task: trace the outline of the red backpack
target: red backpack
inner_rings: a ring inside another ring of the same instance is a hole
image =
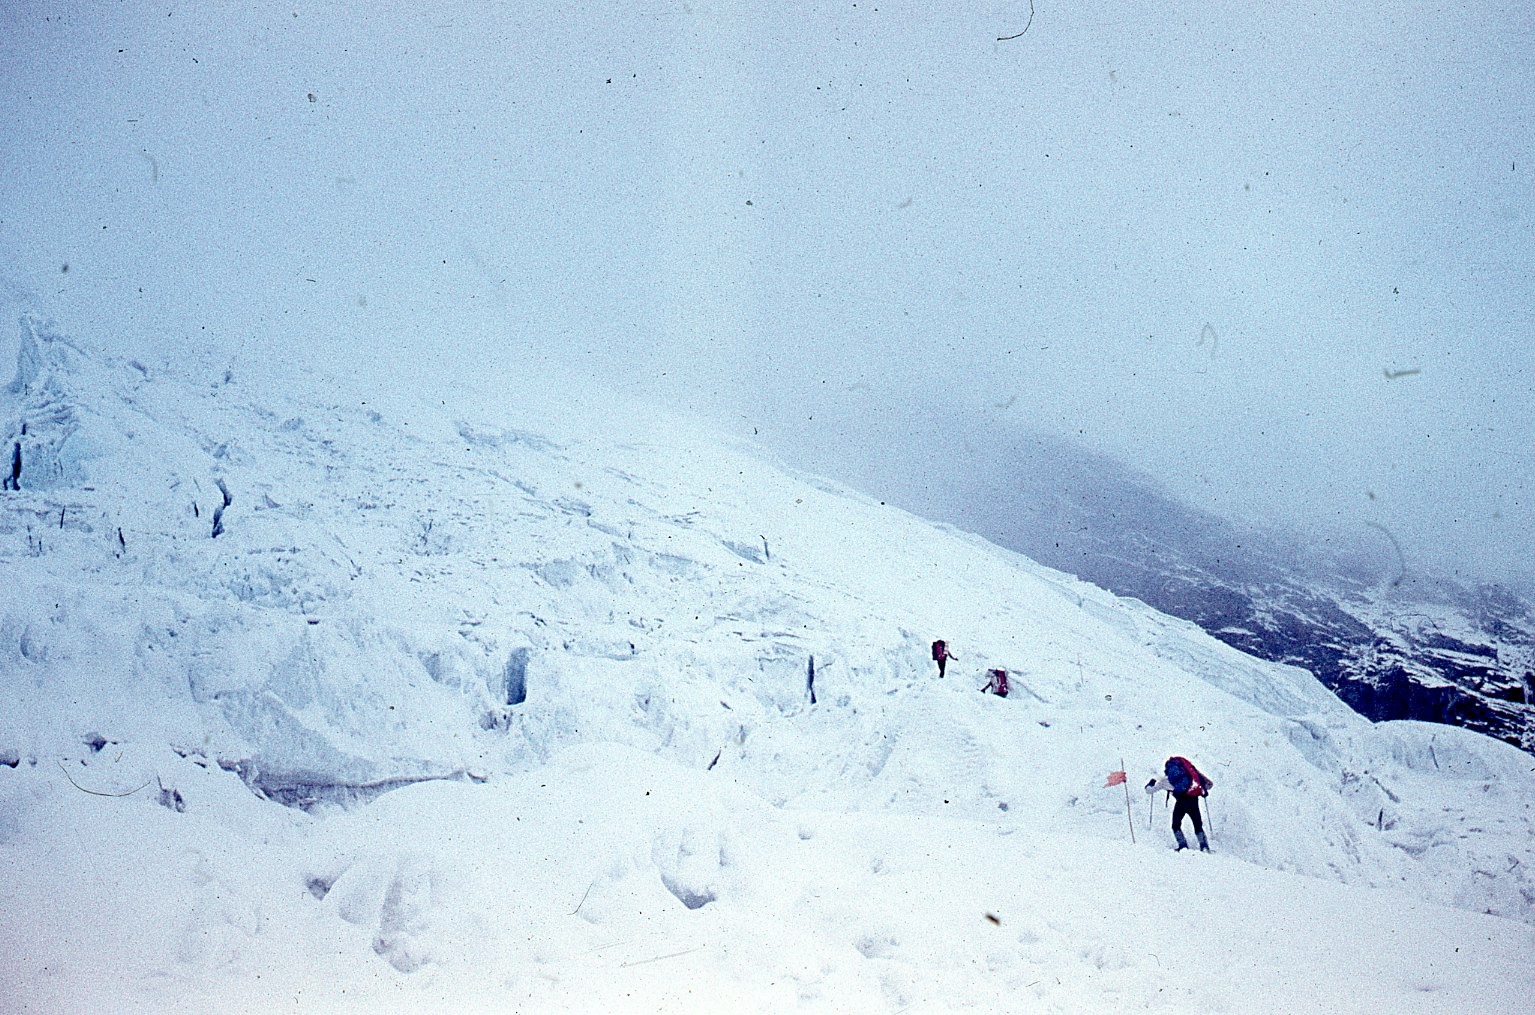
[[[1164,772],[1173,788],[1173,792],[1178,795],[1204,796],[1214,783],[1205,776],[1187,759],[1180,756],[1174,756],[1168,759],[1164,767]]]
[[[932,658],[936,661],[941,661],[947,658],[947,650],[946,641],[942,640],[937,640],[932,643]]]
[[[1005,697],[1009,694],[1007,670],[998,668],[989,670],[990,681],[986,689],[999,696]]]

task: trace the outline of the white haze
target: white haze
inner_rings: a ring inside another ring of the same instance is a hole
[[[427,3],[87,6],[20,0],[0,11],[0,84],[7,123],[0,145],[0,265],[7,322],[30,307],[96,345],[147,358],[189,355],[219,368],[293,359],[364,372],[383,387],[473,378],[524,391],[558,363],[710,415],[797,461],[840,470],[902,453],[901,433],[919,426],[968,441],[979,420],[1073,436],[1133,463],[1199,504],[1243,515],[1397,537],[1412,558],[1480,578],[1527,571],[1535,536],[1531,455],[1532,109],[1535,21],[1522,3],[1056,4],[778,6],[651,4],[492,7]]]

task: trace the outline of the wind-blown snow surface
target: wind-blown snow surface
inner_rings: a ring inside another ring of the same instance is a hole
[[[0,396],[0,419],[23,448],[22,489],[0,498],[0,873],[0,1008],[10,1011],[749,1010],[1529,1011],[1535,984],[1535,765],[1515,748],[1452,727],[1364,723],[1304,672],[1252,660],[1173,620],[977,540],[771,465],[680,422],[588,401],[537,375],[495,393],[387,405],[334,379],[246,379],[206,365],[114,362],[25,320],[18,377]],[[1134,788],[1171,752],[1192,756],[1213,778],[1213,855],[1172,854],[1164,803],[1102,784],[1123,759]],[[1009,667],[1019,689],[1007,700],[977,693],[987,666]],[[945,636],[960,658],[939,681],[926,651]],[[233,498],[212,538],[221,480]]]

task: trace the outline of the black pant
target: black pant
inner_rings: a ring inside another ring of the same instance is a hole
[[[939,658],[935,660],[937,665],[939,674],[941,678],[944,677],[947,659],[945,658]]]
[[[1179,831],[1185,815],[1192,818],[1195,833],[1198,837],[1203,834],[1202,820],[1199,805],[1199,797],[1195,795],[1176,795],[1172,816],[1172,826],[1175,832]]]

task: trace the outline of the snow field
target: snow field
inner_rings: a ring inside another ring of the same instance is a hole
[[[37,1011],[65,1011],[96,1002],[116,1011],[377,1010],[402,1004],[429,1011],[973,1010],[1366,1011],[1517,1011],[1527,1002],[1529,927],[1421,902],[1405,892],[1360,889],[1262,869],[1232,857],[1168,853],[1036,826],[882,813],[776,809],[733,781],[626,748],[597,745],[569,750],[538,770],[481,784],[434,782],[390,792],[366,807],[328,812],[319,822],[285,810],[237,830],[208,814],[250,822],[242,786],[222,798],[195,784],[187,794],[202,803],[180,815],[145,796],[96,800],[52,783],[29,817],[28,847],[49,850],[9,891],[20,912],[50,916],[6,931],[11,995]]]
[[[27,917],[0,930],[0,997],[18,1011],[553,1010],[823,1010],[1511,1011],[1528,1002],[1535,901],[1535,765],[1514,748],[1452,728],[1364,723],[1305,673],[1245,658],[1179,621],[816,479],[789,475],[682,422],[607,401],[582,409],[573,392],[515,403],[459,391],[453,404],[383,406],[331,379],[240,379],[187,364],[135,365],[93,356],[33,322],[6,418],[28,419],[28,485],[0,503],[7,594],[0,601],[0,902]],[[1165,804],[1137,791],[1170,753],[1188,754],[1217,781],[1209,812],[1216,856],[1171,855]],[[1007,666],[1017,689],[1005,700],[978,693],[984,669]],[[926,650],[941,635],[960,656],[940,681]],[[219,478],[234,494],[218,539],[209,537]],[[1103,780],[1124,764],[1131,801]]]

